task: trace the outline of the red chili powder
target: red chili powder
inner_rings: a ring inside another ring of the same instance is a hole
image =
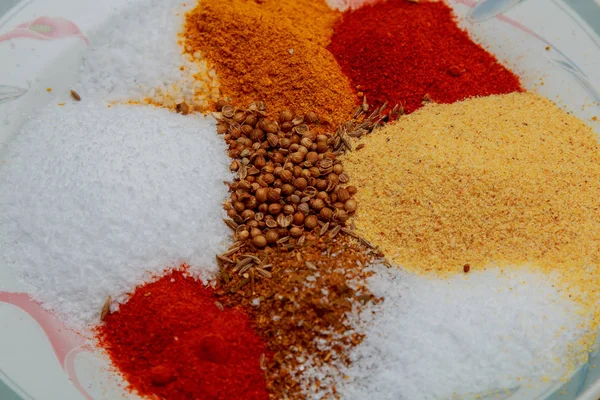
[[[458,27],[451,8],[443,2],[422,2],[416,3],[405,0],[387,0],[364,6],[354,11],[345,12],[336,25],[329,49],[337,60],[343,71],[366,96],[369,102],[378,105],[387,100],[392,105],[400,102],[408,113],[420,107],[426,94],[435,102],[450,103],[470,97],[522,91],[519,79],[516,75],[499,63],[495,57],[471,40],[466,32]]]
[[[241,309],[219,309],[212,289],[177,270],[156,281],[137,288],[126,303],[121,305],[119,311],[107,316],[103,324],[96,329],[100,343],[107,351],[114,365],[118,368],[130,385],[130,389],[138,392],[142,395],[172,400],[185,399],[268,399],[264,373],[260,366],[261,355],[266,353],[264,344],[254,332],[250,319]]]

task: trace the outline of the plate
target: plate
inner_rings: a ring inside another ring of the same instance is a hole
[[[600,35],[600,2],[596,0],[502,0],[450,0],[461,22],[475,39],[521,76],[524,86],[553,100],[585,121],[600,134],[600,123],[591,119],[600,116]],[[0,77],[0,148],[13,136],[30,113],[63,95],[77,82],[82,58],[91,41],[109,27],[111,18],[141,0],[105,0],[101,2],[74,0],[55,0],[51,2],[30,0],[2,0],[0,4]],[[124,384],[116,374],[111,373],[110,364],[104,355],[94,350],[85,338],[65,328],[59,321],[33,301],[7,269],[0,266],[0,400],[36,399],[123,399],[135,397],[123,389]],[[600,356],[597,350],[590,354],[588,362],[575,372],[568,382],[555,382],[540,384],[534,387],[519,387],[494,395],[494,399],[598,400],[600,396]],[[343,0],[329,0],[334,4]]]

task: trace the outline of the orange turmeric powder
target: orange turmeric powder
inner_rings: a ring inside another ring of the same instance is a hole
[[[192,54],[198,52],[213,64],[219,77],[221,93],[233,105],[244,107],[254,101],[261,100],[267,102],[275,110],[289,108],[299,113],[314,111],[322,121],[337,125],[350,117],[357,101],[349,83],[334,58],[327,50],[334,24],[340,13],[329,8],[324,0],[218,0],[203,0],[196,8],[188,12],[183,34],[185,51]]]

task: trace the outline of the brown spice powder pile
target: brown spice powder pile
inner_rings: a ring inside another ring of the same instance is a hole
[[[346,313],[352,311],[353,305],[361,307],[372,301],[378,302],[364,285],[369,273],[365,272],[366,265],[379,260],[377,254],[346,235],[340,234],[333,239],[328,234],[309,241],[303,246],[291,249],[285,246],[257,251],[249,244],[242,247],[234,254],[229,256],[232,262],[218,260],[222,266],[220,282],[220,288],[216,293],[224,306],[231,307],[243,305],[254,319],[257,333],[263,337],[273,358],[265,361],[267,385],[272,399],[295,398],[304,398],[302,387],[320,387],[321,382],[302,377],[301,358],[312,359],[316,365],[342,361],[348,363],[348,350],[362,342],[363,336],[346,325]],[[261,263],[250,268],[235,269],[249,254],[260,259]],[[317,340],[325,340],[328,350],[317,347]],[[263,274],[266,269],[268,277]]]
[[[593,131],[577,118],[564,112],[549,100],[529,92],[471,99],[448,105],[430,105],[364,138],[364,149],[347,156],[344,161],[345,169],[359,189],[356,198],[360,205],[355,221],[357,231],[379,246],[392,261],[411,270],[444,274],[462,272],[465,264],[475,269],[490,265],[528,264],[549,272],[557,272],[573,297],[597,309],[595,297],[600,291],[598,279],[600,257],[600,147]]]
[[[255,100],[268,101],[270,108],[279,110],[289,108],[300,113],[315,111],[321,120],[337,124],[349,118],[357,101],[348,81],[332,55],[326,50],[338,12],[331,10],[323,0],[265,0],[261,1],[243,0],[203,0],[196,8],[187,14],[184,32],[185,48],[188,53],[202,52],[202,56],[213,63],[218,73],[222,94],[237,106],[245,106]]]

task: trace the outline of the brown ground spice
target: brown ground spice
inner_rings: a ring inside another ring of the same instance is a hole
[[[340,14],[328,7],[324,0],[229,0],[202,0],[198,6],[187,14],[183,36],[185,51],[192,54],[199,52],[214,65],[219,77],[221,93],[237,106],[245,106],[255,100],[267,101],[271,109],[279,110],[289,108],[298,113],[316,111],[320,119],[336,125],[349,118],[357,101],[349,83],[334,58],[327,50],[334,23]]]
[[[305,399],[301,385],[302,377],[300,357],[312,358],[317,365],[338,361],[349,362],[347,358],[348,350],[361,342],[364,336],[351,330],[347,323],[346,313],[351,312],[353,307],[366,307],[369,303],[378,301],[365,286],[366,278],[371,274],[364,270],[371,263],[379,260],[378,255],[342,232],[332,239],[329,233],[319,237],[311,236],[303,247],[297,246],[291,249],[287,246],[257,250],[245,245],[229,257],[232,262],[218,260],[221,265],[220,286],[216,293],[225,307],[244,306],[254,319],[257,332],[266,341],[268,350],[275,356],[265,362],[267,385],[273,399]],[[263,262],[248,269],[235,267],[249,254],[257,257]],[[324,351],[317,348],[317,339],[326,339],[331,350]],[[304,382],[303,386],[320,386],[320,382]],[[259,269],[267,272],[267,277]]]

